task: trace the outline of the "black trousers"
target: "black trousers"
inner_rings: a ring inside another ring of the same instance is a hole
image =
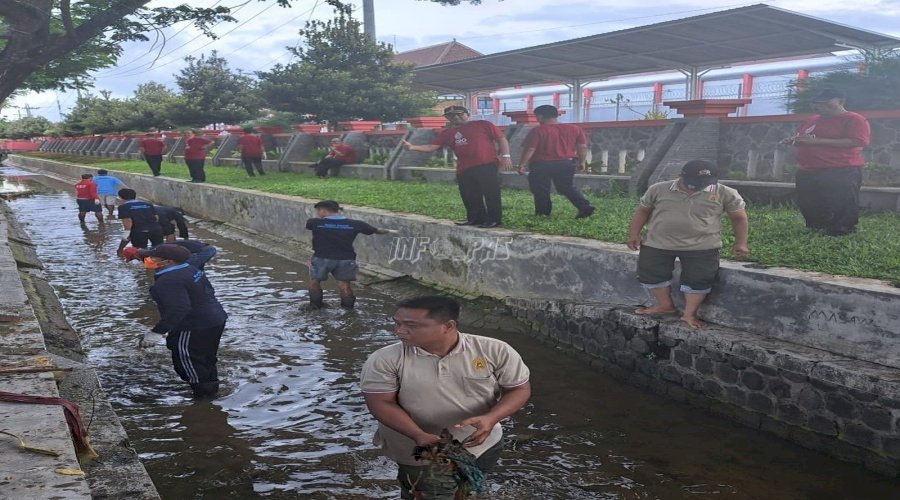
[[[166,343],[172,354],[173,367],[180,378],[196,389],[204,384],[218,382],[217,365],[217,353],[225,324],[213,327],[173,332],[167,336]]]
[[[855,230],[859,218],[859,195],[862,178],[862,169],[858,167],[843,167],[816,171],[797,170],[795,178],[796,184],[796,200],[798,207],[806,222],[808,228],[839,231]]]
[[[573,184],[576,165],[573,160],[561,160],[557,161],[550,161],[532,162],[528,176],[529,186],[534,198],[536,215],[550,215],[552,210],[551,191],[551,182],[557,192],[568,198],[571,203],[580,211],[590,208],[591,204]]]
[[[315,169],[316,176],[323,177],[327,177],[331,168],[336,168],[341,166],[346,163],[342,160],[337,158],[324,158],[311,166]]]
[[[133,230],[130,237],[131,244],[136,248],[147,248],[149,242],[154,246],[162,244],[164,240],[163,232],[161,227],[154,228],[137,231]]]
[[[494,222],[498,224],[502,223],[502,212],[500,182],[497,163],[491,163],[472,167],[457,173],[457,181],[461,198],[467,212],[467,221],[477,224],[489,222]]]
[[[249,176],[255,176],[254,171],[254,166],[260,175],[265,175],[262,165],[262,157],[241,157],[243,165],[247,172]]]
[[[191,159],[191,160],[186,159],[185,162],[187,165],[192,181],[197,182],[205,182],[206,178],[204,168],[205,160],[203,159],[195,160]]]
[[[159,176],[161,172],[162,155],[144,155],[146,161],[152,172],[153,176]]]

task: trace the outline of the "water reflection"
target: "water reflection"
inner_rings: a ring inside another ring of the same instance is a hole
[[[281,498],[396,498],[395,468],[369,444],[375,425],[363,406],[356,382],[361,364],[371,351],[392,342],[390,314],[395,298],[361,287],[356,312],[334,307],[319,311],[304,311],[303,265],[258,251],[195,227],[192,232],[223,250],[206,270],[230,316],[219,353],[223,395],[213,403],[194,403],[188,389],[174,376],[166,348],[136,349],[137,337],[154,323],[156,311],[146,292],[153,278],[138,264],[125,264],[114,256],[122,227],[114,221],[104,231],[80,229],[72,211],[55,208],[74,205],[68,184],[43,178],[49,187],[21,178],[36,195],[9,202],[21,223],[26,225],[74,327],[82,334],[89,357],[164,499]],[[673,498],[692,497],[757,498],[892,498],[899,484],[765,435],[622,385],[542,343],[515,336],[464,328],[469,333],[495,335],[514,345],[532,369],[534,396],[530,404],[506,424],[508,449],[490,487],[493,499]],[[326,301],[337,301],[336,290],[326,290]]]

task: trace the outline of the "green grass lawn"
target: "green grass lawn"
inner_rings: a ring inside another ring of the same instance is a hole
[[[801,216],[794,208],[753,205],[749,209],[751,223],[750,248],[753,255],[747,260],[768,266],[779,266],[856,277],[885,279],[900,283],[900,214],[867,214],[862,217],[857,234],[839,238],[829,237],[806,230]],[[455,185],[445,183],[405,182],[343,178],[320,179],[310,174],[274,173],[261,177],[249,178],[243,169],[232,167],[216,167],[207,165],[206,170],[209,183],[315,199],[334,199],[341,203],[430,216],[442,219],[464,219],[465,214]],[[631,215],[638,199],[627,196],[586,196],[599,208],[595,216],[585,220],[575,220],[576,211],[566,199],[554,194],[554,215],[550,218],[538,218],[533,215],[533,199],[527,191],[506,189],[503,194],[505,228],[544,234],[579,237],[617,243],[626,242]],[[126,172],[149,174],[149,170],[144,162],[103,159],[47,153],[36,153],[28,155]],[[162,169],[164,176],[182,179],[189,179],[186,166],[164,163]],[[731,242],[730,227],[726,222],[725,256],[729,256]]]

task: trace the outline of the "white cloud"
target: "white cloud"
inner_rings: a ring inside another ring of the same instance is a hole
[[[396,44],[397,50],[407,50],[456,38],[482,52],[490,53],[647,24],[755,3],[733,3],[710,0],[678,0],[664,4],[633,0],[486,0],[480,5],[442,6],[433,2],[412,0],[375,0],[378,40]],[[192,27],[177,26],[165,30],[169,37],[164,48],[148,53],[150,43],[133,43],[128,45],[118,67],[97,72],[97,87],[110,90],[118,97],[129,96],[139,83],[155,81],[174,87],[174,74],[183,66],[182,57],[217,50],[228,58],[233,67],[251,71],[268,68],[276,62],[288,62],[285,46],[297,44],[297,31],[310,16],[323,20],[331,16],[330,8],[320,0],[314,12],[315,0],[293,0],[291,9],[278,8],[270,2],[249,2],[235,14],[239,23],[225,23],[214,29],[222,37],[214,41],[202,36]],[[767,4],[870,30],[900,35],[900,0],[886,0],[768,0]],[[36,112],[54,120],[58,119],[55,93],[30,94],[15,100],[14,105],[40,107]],[[72,92],[59,94],[63,109],[74,104],[75,96]],[[152,5],[178,5],[183,0],[156,0]],[[3,115],[14,118],[17,114],[15,109],[4,109]],[[223,4],[240,3],[235,0],[223,0]],[[348,0],[359,7],[362,0]],[[158,53],[161,57],[153,63]]]

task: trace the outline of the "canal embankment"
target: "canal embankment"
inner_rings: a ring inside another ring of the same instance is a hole
[[[401,231],[393,240],[366,238],[358,243],[360,262],[367,268],[388,276],[408,276],[424,283],[503,300],[530,327],[533,334],[567,350],[605,372],[674,399],[688,401],[717,414],[888,475],[897,475],[900,456],[900,313],[897,307],[900,291],[881,281],[856,279],[784,269],[759,269],[736,262],[724,262],[719,287],[704,310],[704,316],[718,326],[698,331],[685,329],[673,318],[653,320],[632,315],[629,310],[648,299],[632,275],[636,256],[621,245],[503,230],[487,232],[453,226],[447,221],[348,206],[346,215]],[[120,176],[142,196],[159,203],[177,206],[198,217],[222,222],[267,238],[274,252],[301,262],[308,254],[309,237],[302,224],[313,213],[312,200],[218,186],[200,185],[124,172]],[[75,178],[85,167],[16,156],[12,161],[18,165]]]
[[[96,368],[87,364],[79,336],[68,323],[57,296],[43,273],[43,266],[28,235],[5,204],[0,204],[0,288],[0,364],[8,366],[18,364],[28,367],[51,366],[58,369],[34,373],[0,374],[0,391],[50,398],[62,398],[77,404],[92,447],[98,457],[77,451],[62,406],[54,405],[0,402],[0,429],[20,437],[28,446],[50,450],[60,455],[54,456],[30,452],[18,447],[12,436],[3,436],[6,448],[0,456],[0,497],[24,499],[52,498],[57,499],[123,499],[153,500],[159,498],[151,480],[130,443],[98,380]]]

